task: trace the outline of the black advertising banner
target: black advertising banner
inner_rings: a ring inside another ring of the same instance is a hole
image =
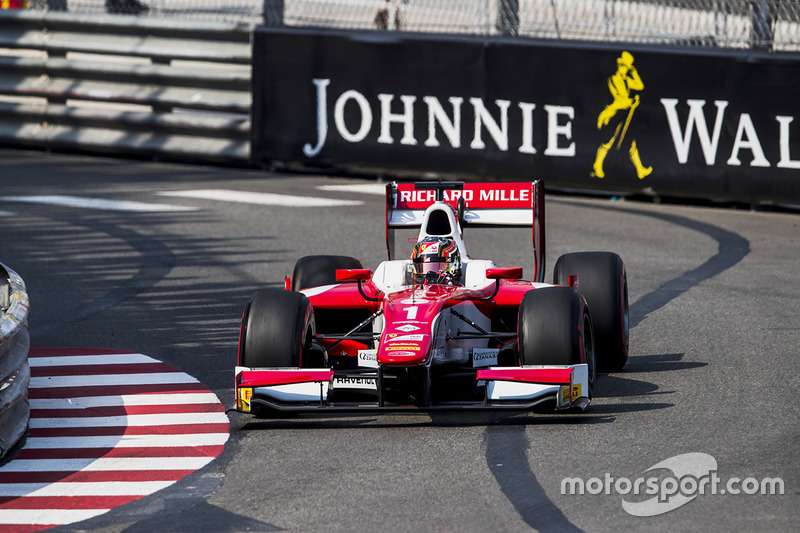
[[[646,48],[612,44],[448,36],[391,32],[260,28],[255,31],[253,49],[252,160],[263,163],[280,162],[311,167],[484,179],[543,179],[553,186],[757,202],[800,203],[800,119],[800,56],[686,49]]]

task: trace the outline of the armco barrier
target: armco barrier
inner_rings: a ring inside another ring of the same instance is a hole
[[[24,11],[1,11],[0,16],[0,47],[18,52],[0,56],[0,97],[0,133],[0,144],[111,153],[130,153],[155,156],[163,155],[210,160],[249,160],[250,67],[250,27],[244,24],[148,19]]]
[[[30,414],[28,399],[28,387],[30,380],[30,370],[27,358],[30,346],[30,341],[27,327],[29,302],[24,281],[13,271],[0,262],[0,305],[2,305],[2,316],[0,320],[0,459],[20,440],[26,431]]]
[[[393,32],[260,28],[254,30],[252,152],[255,163],[283,162],[299,166],[418,175],[426,172],[483,179],[544,179],[550,187],[742,201],[800,204],[800,119],[797,90],[800,85],[800,54],[637,46],[624,44],[467,37]]]

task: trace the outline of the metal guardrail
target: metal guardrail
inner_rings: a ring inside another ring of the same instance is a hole
[[[8,145],[101,152],[245,162],[249,159],[251,31],[248,24],[148,19],[133,17],[26,11],[4,11],[0,13],[0,61],[0,143]]]
[[[0,305],[2,305],[2,317],[0,317],[0,459],[22,438],[26,431],[30,415],[28,396],[28,387],[30,380],[30,370],[27,357],[31,346],[27,327],[29,306],[29,302],[24,281],[13,271],[0,262]]]

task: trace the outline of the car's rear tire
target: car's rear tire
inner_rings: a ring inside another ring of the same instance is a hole
[[[349,256],[329,255],[314,255],[300,258],[295,265],[292,276],[292,290],[297,291],[313,287],[317,287],[337,283],[336,278],[336,269],[359,269],[363,268],[361,262],[357,259]]]
[[[554,284],[566,286],[570,275],[578,275],[578,288],[585,298],[590,309],[594,328],[597,368],[599,372],[617,372],[623,368],[629,356],[629,313],[627,280],[625,266],[619,255],[609,252],[579,252],[562,255],[558,260],[554,270]]]
[[[304,355],[309,353],[315,330],[314,314],[310,302],[306,296],[297,292],[280,289],[265,289],[256,292],[245,307],[240,331],[239,350],[239,365],[252,368],[287,367],[303,367],[305,360]]]
[[[593,389],[596,370],[592,319],[586,301],[578,291],[570,287],[547,287],[529,291],[522,299],[519,310],[518,327],[518,347],[522,365],[567,365],[588,364],[590,393]]]

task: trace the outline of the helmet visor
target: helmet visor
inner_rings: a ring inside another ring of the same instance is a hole
[[[448,262],[430,262],[426,263],[414,263],[415,273],[422,275],[432,272],[448,271],[450,270]]]

